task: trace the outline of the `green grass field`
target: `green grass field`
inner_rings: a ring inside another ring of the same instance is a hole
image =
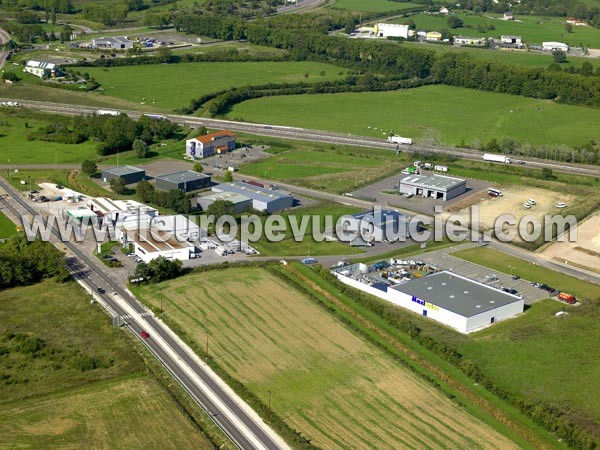
[[[0,211],[0,239],[4,239],[9,238],[16,235],[16,226],[5,214]]]
[[[388,92],[350,93],[269,97],[251,100],[235,105],[228,116],[255,122],[289,125],[385,138],[386,134],[391,132],[415,138],[420,142],[439,141],[457,146],[463,139],[468,146],[476,141],[485,142],[492,138],[512,137],[522,143],[556,145],[580,145],[597,138],[597,125],[600,121],[600,110],[585,107],[557,104],[553,102],[522,97],[446,86],[435,85],[412,89]]]
[[[298,142],[279,148],[276,141],[271,150],[274,154],[267,159],[244,165],[240,168],[240,173],[268,179],[300,185],[315,189],[338,193],[344,193],[355,189],[360,186],[371,183],[381,178],[399,172],[407,163],[407,159],[402,154],[400,158],[393,152],[382,150],[338,146],[334,147],[322,144],[315,144]]]
[[[454,52],[464,52],[476,59],[480,60],[493,61],[508,64],[513,64],[530,67],[547,67],[554,62],[553,56],[549,54],[544,54],[536,52],[518,51],[506,51],[502,50],[494,51],[488,49],[482,48],[462,47],[413,42],[407,41],[402,44],[414,46],[421,48],[425,48],[439,53]],[[600,58],[595,58],[573,57],[569,56],[567,63],[561,64],[561,67],[574,66],[572,67],[580,68],[583,62],[588,62],[596,67],[600,67]]]
[[[92,140],[79,144],[66,144],[51,142],[27,140],[27,134],[47,125],[52,118],[48,115],[48,121],[30,118],[24,118],[0,113],[0,145],[2,149],[3,164],[9,159],[12,163],[30,163],[49,164],[60,163],[79,163],[85,159],[96,157],[96,145]]]
[[[106,95],[139,103],[145,100],[147,104],[152,105],[152,100],[156,99],[155,107],[166,109],[174,109],[188,106],[191,99],[210,93],[235,86],[258,85],[272,82],[277,83],[300,81],[315,82],[335,79],[342,76],[337,74],[345,69],[332,65],[313,62],[219,62],[215,63],[184,63],[169,65],[154,65],[105,68],[85,68],[102,86]],[[321,75],[322,70],[325,74]]]
[[[157,448],[213,448],[180,411],[166,392],[147,371],[141,356],[133,349],[135,345],[119,328],[113,327],[98,305],[90,305],[89,298],[74,282],[58,284],[53,281],[45,281],[37,285],[0,291],[0,448],[146,448],[149,442]]]
[[[482,36],[498,38],[502,35],[519,35],[526,43],[541,45],[542,42],[549,41],[565,42],[571,46],[578,46],[582,45],[592,48],[600,48],[600,30],[590,27],[574,26],[572,32],[568,33],[565,29],[565,19],[534,16],[517,15],[514,21],[500,20],[498,15],[468,15],[457,13],[456,16],[462,19],[464,24],[463,28],[450,29],[447,23],[448,16],[418,14],[411,17],[418,29],[424,29],[429,31],[447,29],[456,35],[461,34],[465,36]],[[486,26],[491,23],[496,29],[485,32],[480,32],[476,29],[479,25]],[[393,20],[397,23],[406,23],[408,18]]]
[[[487,248],[474,248],[454,253],[454,256],[488,267],[501,272],[518,275],[525,280],[547,284],[557,289],[571,293],[580,298],[591,300],[600,300],[600,286],[595,284],[589,283],[567,275],[549,270],[498,251]]]
[[[154,286],[141,286],[135,289],[145,302],[155,307],[160,303],[161,291],[166,317],[178,326],[198,347],[203,348],[205,340],[209,335],[211,357],[223,368],[266,404],[271,391],[273,412],[318,447],[330,449],[357,448],[517,448],[515,444],[450,400],[422,379],[395,362],[381,350],[361,339],[310,299],[267,271],[255,268],[231,268],[190,275]]]
[[[422,6],[418,4],[406,2],[400,2],[389,0],[337,0],[332,8],[339,9],[357,11],[380,12],[388,12],[402,10]]]

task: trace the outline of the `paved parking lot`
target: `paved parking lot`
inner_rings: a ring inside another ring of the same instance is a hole
[[[467,244],[424,253],[413,258],[430,264],[434,266],[438,269],[444,269],[497,288],[513,288],[517,290],[519,294],[523,296],[526,306],[549,296],[547,292],[531,285],[530,281],[521,279],[515,281],[511,275],[498,272],[486,267],[452,256],[451,253],[474,246],[472,244]],[[489,278],[498,278],[493,281]]]

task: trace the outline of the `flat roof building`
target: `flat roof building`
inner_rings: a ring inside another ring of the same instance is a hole
[[[24,72],[30,73],[42,79],[58,77],[63,75],[61,67],[57,64],[48,61],[28,60],[24,68]]]
[[[156,188],[167,191],[175,189],[185,192],[189,192],[200,189],[211,187],[211,176],[191,170],[186,170],[179,172],[157,176],[155,179]]]
[[[147,216],[151,218],[157,215],[158,211],[154,208],[143,204],[133,200],[114,200],[107,198],[100,197],[88,199],[87,206],[89,209],[95,213],[99,221],[106,220],[115,223],[119,220],[124,221],[128,217],[136,216],[137,217]]]
[[[92,47],[99,49],[116,50],[125,50],[133,48],[133,42],[124,36],[114,36],[112,37],[104,37],[96,38],[92,39]]]
[[[102,170],[101,175],[102,181],[106,183],[111,181],[111,179],[119,177],[123,179],[126,184],[131,184],[136,183],[144,179],[146,175],[145,170],[134,166],[124,165],[126,166],[121,166],[105,169]]]
[[[168,233],[158,232],[153,229],[144,229],[140,230],[131,230],[123,232],[125,241],[133,244],[135,254],[146,263],[158,257],[162,256],[168,259],[177,259],[183,261],[196,257],[196,247],[185,240],[178,240]]]
[[[510,294],[495,288],[448,271],[443,271],[410,280],[391,286],[384,283],[370,285],[350,276],[351,266],[333,269],[333,274],[344,283],[446,325],[462,333],[470,333],[495,323],[516,316],[524,311],[524,301],[522,297]]]
[[[437,174],[430,175],[408,175],[400,178],[399,185],[399,190],[400,194],[405,194],[420,195],[426,198],[440,199],[447,201],[461,195],[466,192],[466,180]]]
[[[409,236],[408,217],[401,213],[393,210],[384,210],[376,209],[373,211],[367,211],[351,215],[347,215],[340,218],[340,225],[336,230],[338,239],[343,242],[346,242],[354,246],[364,246],[371,242],[395,241],[408,239]]]
[[[252,208],[259,211],[266,211],[270,214],[293,206],[294,198],[289,194],[281,191],[259,187],[245,182],[234,181],[217,185],[212,188],[213,192],[221,193],[222,192],[229,192],[246,196],[252,200]]]
[[[252,208],[252,199],[244,195],[231,192],[222,192],[198,197],[197,200],[197,206],[201,208],[202,211],[206,211],[210,205],[217,201],[228,201],[234,204],[234,214],[240,214],[246,211],[250,208]]]

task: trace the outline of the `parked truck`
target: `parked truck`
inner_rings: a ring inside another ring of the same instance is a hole
[[[576,300],[575,296],[572,295],[564,292],[562,292],[558,294],[558,299],[559,299],[570,304],[575,304],[577,300]]]
[[[511,164],[511,159],[508,157],[504,155],[485,153],[483,156],[483,160],[486,161],[503,163],[507,164]]]
[[[392,135],[387,138],[387,142],[390,143],[400,144],[407,145],[412,145],[412,138],[401,137],[401,136],[396,135]]]
[[[439,165],[435,165],[434,168],[435,171],[440,172],[448,172],[448,170],[449,170],[447,166]]]

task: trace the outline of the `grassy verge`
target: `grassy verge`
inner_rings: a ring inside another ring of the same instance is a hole
[[[0,239],[5,239],[14,236],[17,232],[15,224],[7,217],[4,213],[0,212]]]
[[[526,280],[547,284],[560,290],[563,290],[577,296],[579,298],[589,300],[600,300],[600,286],[566,275],[562,273],[550,270],[495,250],[488,248],[474,248],[455,252],[453,255],[462,259],[476,263],[500,272],[517,275]]]

